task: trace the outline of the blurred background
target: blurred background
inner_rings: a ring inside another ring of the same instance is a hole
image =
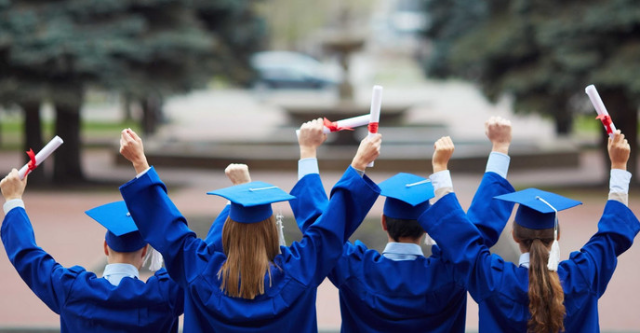
[[[117,187],[136,174],[118,154],[119,132],[130,127],[142,135],[149,160],[167,183],[172,198],[201,238],[226,202],[204,193],[231,184],[223,174],[228,163],[248,163],[253,179],[269,181],[289,190],[295,183],[299,153],[295,131],[303,122],[323,116],[333,121],[368,113],[372,86],[384,86],[380,127],[383,138],[382,155],[367,172],[377,183],[400,171],[429,175],[433,141],[450,134],[457,147],[451,165],[455,189],[464,207],[468,207],[481,178],[491,146],[484,134],[484,123],[491,115],[509,118],[514,126],[509,179],[517,189],[534,186],[584,201],[583,205],[559,215],[563,224],[562,257],[580,248],[594,232],[608,193],[609,164],[606,149],[606,135],[584,90],[588,84],[595,84],[616,126],[627,136],[633,150],[628,170],[637,172],[638,102],[640,95],[640,7],[632,0],[556,1],[499,0],[488,2],[468,0],[364,0],[311,2],[299,0],[92,0],[18,1],[0,0],[0,173],[5,174],[29,160],[24,150],[38,151],[56,134],[66,142],[31,175],[24,198],[39,244],[65,266],[81,265],[101,276],[106,261],[102,253],[103,229],[83,214],[88,209],[120,198]],[[58,317],[35,297],[2,253],[0,257],[0,332],[58,331]],[[601,330],[607,332],[640,332],[639,250],[632,248],[619,258],[618,267],[600,304]],[[348,165],[367,129],[332,133],[318,152],[321,173],[327,192]],[[337,290],[327,281],[319,288],[317,309],[320,332],[339,332],[340,320]],[[371,248],[382,250],[387,240],[380,226],[381,198],[352,239],[361,239]],[[519,252],[510,240],[510,223],[493,251],[517,263]],[[282,205],[288,242],[301,238],[288,206]],[[477,304],[469,297],[467,331],[477,331]],[[630,208],[639,209],[637,176],[631,185]]]

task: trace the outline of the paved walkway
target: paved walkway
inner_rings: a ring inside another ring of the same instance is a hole
[[[112,181],[113,185],[97,189],[67,189],[62,191],[26,189],[25,202],[34,226],[38,243],[64,266],[81,265],[100,275],[105,261],[102,251],[104,229],[83,214],[85,210],[104,203],[121,199],[116,186],[135,176],[131,167],[114,166],[111,152],[107,150],[91,150],[84,153],[83,162],[88,176],[93,179]],[[193,140],[194,144],[206,144],[221,137],[264,136],[287,121],[271,106],[262,104],[256,99],[247,99],[247,92],[237,91],[196,93],[168,103],[168,116],[177,121],[163,128],[158,140]],[[511,117],[503,106],[494,107],[479,103],[477,93],[462,86],[456,88],[463,93],[457,95],[444,85],[425,84],[421,103],[410,112],[409,119],[416,122],[429,121],[447,122],[454,140],[478,139],[483,136],[482,123],[492,114],[504,115],[514,119],[515,140],[530,140],[538,137],[549,143],[554,141],[550,125],[535,117]],[[600,321],[603,331],[640,331],[640,320],[636,310],[640,307],[640,287],[637,282],[640,271],[640,249],[636,246],[620,257],[618,268],[605,295],[600,299]],[[222,170],[190,170],[171,168],[159,168],[160,174],[168,184],[171,198],[187,217],[215,216],[224,204],[223,199],[205,195],[206,191],[230,185]],[[38,300],[19,278],[5,255],[0,255],[0,274],[3,282],[0,286],[0,326],[11,327],[16,326],[49,327],[58,325],[58,318]],[[565,194],[585,201],[583,205],[563,213],[562,257],[567,258],[570,251],[577,250],[596,230],[596,223],[606,201],[607,187],[597,187],[596,190],[563,190]],[[594,182],[607,174],[596,152],[582,154],[580,168],[568,170],[547,169],[523,172],[511,172],[508,177],[516,187],[573,185]],[[318,322],[321,330],[338,330],[340,323],[338,296],[334,287],[326,283],[320,287],[318,294]],[[454,174],[454,185],[463,206],[468,207],[483,170],[478,170],[475,174]],[[289,190],[294,184],[297,176],[292,173],[253,171],[252,179],[263,179]],[[0,153],[0,173],[4,174],[12,167],[19,166],[22,158],[18,152]],[[416,98],[416,90],[390,88],[385,90],[386,100]],[[477,307],[471,299],[469,303],[467,326],[471,331],[477,328]],[[334,184],[341,174],[333,172],[322,172],[326,185]],[[392,174],[377,172],[374,168],[366,172],[378,183]],[[631,194],[630,204],[634,210],[640,209],[640,199],[635,189]],[[383,200],[378,200],[370,214],[377,217],[381,213]],[[290,210],[285,204],[280,207],[285,214]],[[295,98],[309,98],[301,92]],[[42,167],[51,168],[51,162],[46,162]],[[112,143],[117,144],[118,138],[116,132]],[[285,97],[271,96],[271,101]],[[425,155],[430,153],[429,147],[425,147]],[[287,227],[295,227],[289,219]],[[468,105],[476,105],[472,111]]]

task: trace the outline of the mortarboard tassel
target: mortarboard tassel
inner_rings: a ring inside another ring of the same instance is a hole
[[[280,213],[279,212],[276,216],[276,220],[277,226],[279,233],[279,245],[282,246],[286,246],[286,241],[284,236],[283,225],[283,215]]]
[[[535,198],[546,204],[554,210],[555,214],[554,235],[554,239],[549,255],[547,267],[549,271],[557,271],[560,259],[560,253],[559,244],[557,240],[558,230],[558,223],[557,212],[556,208],[549,203],[545,200],[538,196]]]
[[[547,268],[551,271],[557,271],[560,259],[560,252],[559,245],[557,239],[557,231],[558,230],[554,231],[554,241],[553,241],[551,250],[549,254],[549,256]]]
[[[436,241],[432,238],[428,235],[430,234],[425,234],[425,239],[424,241],[425,245],[430,246],[437,245]]]
[[[154,272],[157,271],[162,268],[163,262],[163,258],[161,254],[155,249],[151,247],[150,248],[150,249],[145,257],[143,264],[143,266],[147,264],[148,260],[149,262],[149,270]]]

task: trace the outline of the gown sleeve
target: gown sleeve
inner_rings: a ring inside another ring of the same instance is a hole
[[[328,205],[329,201],[325,191],[319,174],[318,173],[308,174],[299,180],[291,191],[290,194],[297,198],[289,201],[292,210],[297,224],[302,233],[312,224],[316,221]]]
[[[507,180],[496,173],[492,172],[486,172],[475,194],[467,213],[469,219],[476,227],[480,233],[485,243],[489,248],[496,244],[511,215],[513,209],[514,203],[501,200],[492,199],[496,196],[511,193],[515,191],[511,184]]]
[[[443,259],[451,262],[455,267],[454,276],[457,283],[461,285],[466,285],[477,261],[489,254],[489,250],[486,246],[478,230],[469,220],[466,214],[460,206],[455,193],[449,193],[430,207],[418,218],[418,222],[437,242]]]
[[[36,244],[33,228],[24,208],[17,207],[10,210],[5,217],[1,229],[1,237],[9,259],[22,279],[36,295],[55,313],[60,314],[62,308],[75,281],[78,274],[85,270],[78,266],[67,269],[54,260],[51,256]]]
[[[572,279],[581,279],[588,284],[599,297],[604,293],[617,265],[617,257],[631,247],[634,238],[640,230],[640,223],[631,210],[624,204],[614,200],[609,200],[606,205],[602,216],[598,224],[598,231],[580,250],[572,253],[569,260],[562,261],[560,265],[569,272],[568,277]]]
[[[223,252],[222,241],[222,233],[225,222],[229,215],[230,208],[230,204],[227,204],[216,218],[212,224],[205,239],[208,246],[213,247],[217,251]]]
[[[166,264],[167,270],[172,279],[184,287],[199,274],[206,265],[209,256],[206,242],[197,238],[195,233],[188,228],[186,220],[168,197],[164,183],[160,180],[153,166],[148,172],[138,178],[132,180],[120,187],[121,193],[132,217],[145,241],[162,254]]]
[[[295,277],[303,284],[313,286],[319,285],[329,273],[342,255],[343,247],[346,241],[361,223],[380,193],[378,186],[366,176],[362,177],[350,166],[343,176],[333,188],[331,192],[331,197],[326,207],[315,223],[307,227],[300,242],[294,242],[282,256],[283,264],[287,266]]]

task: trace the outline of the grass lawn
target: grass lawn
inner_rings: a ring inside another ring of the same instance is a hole
[[[140,127],[138,123],[133,121],[117,122],[83,121],[82,126],[81,134],[83,141],[86,146],[101,145],[107,142],[116,142],[120,132],[123,128],[131,128],[139,133]],[[22,142],[23,122],[22,118],[15,114],[3,114],[0,117],[0,150],[7,150],[22,149]],[[43,131],[43,140],[46,142],[55,135],[54,130],[54,121],[44,121],[42,125]]]

